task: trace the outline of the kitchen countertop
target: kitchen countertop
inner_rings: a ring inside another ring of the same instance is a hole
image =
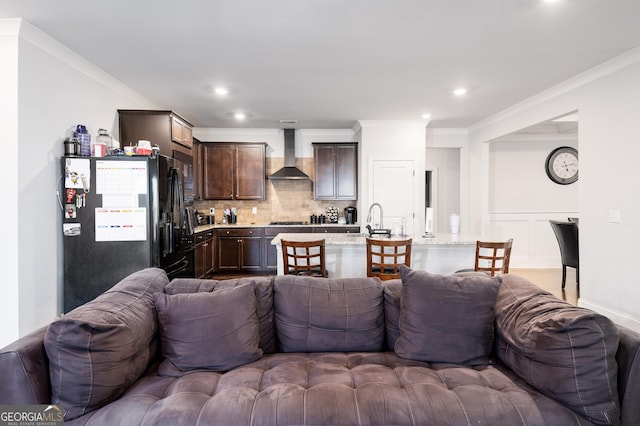
[[[309,223],[301,224],[294,224],[290,225],[284,224],[257,223],[253,224],[245,223],[237,223],[235,224],[213,224],[199,225],[194,229],[194,233],[198,233],[213,229],[222,229],[245,228],[280,228],[284,227],[289,228],[299,228],[322,227],[360,227],[360,224],[341,224],[335,223],[313,224]]]
[[[436,234],[435,238],[425,238],[421,236],[413,237],[412,245],[444,246],[449,245],[475,245],[478,237],[470,235],[444,234]],[[369,235],[365,233],[324,233],[321,238],[325,239],[325,246],[334,245],[345,245],[362,246],[366,245],[366,237]],[[298,233],[285,233],[287,234],[279,234],[271,241],[271,245],[279,246],[283,235],[286,235],[286,240],[297,241],[310,241],[319,239],[318,234]],[[373,238],[384,239],[399,240],[404,238],[394,237],[375,237]]]

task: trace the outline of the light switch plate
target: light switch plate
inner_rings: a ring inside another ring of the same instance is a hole
[[[620,223],[621,221],[621,213],[619,209],[610,209],[609,212],[609,221],[612,223]]]

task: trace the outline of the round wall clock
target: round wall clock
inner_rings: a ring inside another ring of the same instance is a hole
[[[578,179],[578,150],[572,147],[564,146],[552,150],[546,159],[545,168],[547,176],[555,183],[563,185],[567,185],[576,182]]]

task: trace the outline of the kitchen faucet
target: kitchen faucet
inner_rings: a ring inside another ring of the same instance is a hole
[[[383,224],[383,211],[382,206],[378,203],[377,202],[372,204],[369,208],[367,217],[366,222],[371,225],[372,217],[372,212],[374,207],[376,206],[379,208],[380,212],[380,222],[378,227],[377,228],[381,229],[384,227]]]

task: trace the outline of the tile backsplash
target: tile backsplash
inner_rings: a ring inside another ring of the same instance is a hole
[[[216,223],[220,223],[225,207],[230,209],[234,207],[238,209],[238,224],[249,224],[253,223],[264,224],[274,221],[309,221],[311,214],[326,214],[328,207],[337,207],[342,214],[345,207],[356,206],[358,201],[320,201],[314,200],[313,189],[314,169],[313,158],[296,158],[296,166],[310,176],[310,180],[272,180],[266,179],[267,198],[263,201],[199,200],[194,203],[196,210],[204,216],[209,216],[209,208],[215,208],[215,217]],[[267,176],[284,166],[284,158],[277,158],[267,157]],[[251,214],[254,206],[257,210],[257,214]]]

